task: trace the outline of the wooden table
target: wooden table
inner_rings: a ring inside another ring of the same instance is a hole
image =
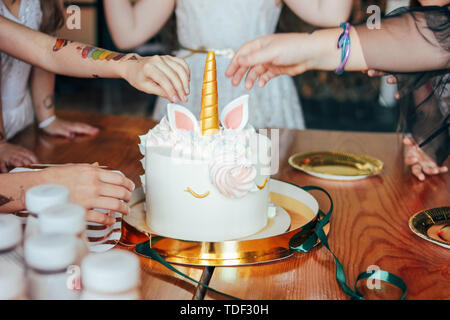
[[[400,134],[363,133],[308,130],[304,131],[282,130],[280,134],[280,170],[275,178],[301,185],[315,185],[323,187],[331,193],[335,203],[329,238],[330,247],[343,265],[349,286],[353,287],[357,275],[373,265],[400,276],[408,286],[408,299],[450,299],[450,251],[421,239],[412,233],[407,225],[410,216],[423,209],[447,205],[450,201],[450,174],[428,178],[425,182],[418,182],[403,164],[403,148]],[[281,261],[254,266],[205,268],[177,266],[181,271],[198,280],[210,281],[211,287],[243,299],[296,299],[348,299],[335,279],[335,263],[330,253],[321,245],[306,254],[297,253],[291,257]],[[101,133],[95,138],[76,138],[73,142],[41,134],[32,126],[15,138],[14,142],[27,147],[36,152],[42,163],[99,163],[121,171],[139,185],[139,176],[143,171],[139,161],[138,136],[146,133],[155,124],[151,120],[63,111],[58,114],[62,118],[86,122],[101,128]],[[316,150],[335,150],[355,152],[377,157],[385,163],[385,169],[380,176],[354,182],[336,182],[318,179],[292,169],[286,161],[292,153]],[[145,299],[191,299],[195,298],[222,299],[220,295],[203,291],[196,285],[178,276],[151,260],[140,257],[143,274],[143,291]],[[359,289],[370,298],[398,298],[400,290],[384,284],[380,290],[368,290],[362,280]],[[328,209],[329,204],[323,195],[314,193],[322,209]]]

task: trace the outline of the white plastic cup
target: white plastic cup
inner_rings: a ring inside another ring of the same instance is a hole
[[[25,237],[26,239],[30,237],[39,233],[39,225],[36,216],[39,216],[41,212],[48,208],[52,206],[69,202],[69,191],[66,187],[59,185],[51,185],[39,185],[28,189],[25,196],[26,208],[30,213],[27,219],[25,230]]]
[[[25,259],[28,267],[28,280],[29,298],[36,300],[71,300],[78,299],[80,292],[72,289],[70,286],[71,274],[68,273],[69,268],[73,265],[76,257],[76,237],[72,235],[53,234],[51,235],[36,235],[29,238],[24,247]]]
[[[140,276],[140,272],[139,259],[133,254],[123,250],[116,249],[103,253],[93,253],[89,255],[83,260],[81,268],[82,275],[83,291],[81,296],[81,300],[136,300],[140,298],[139,290]]]
[[[0,300],[25,300],[25,273],[24,269],[19,267],[15,264],[5,260],[0,260]]]
[[[15,248],[19,245],[22,240],[22,226],[21,222],[19,218],[11,214],[0,215],[0,251],[6,251],[11,250]]]
[[[89,252],[89,244],[85,234],[86,228],[86,222],[85,218],[86,210],[82,207],[78,205],[69,203],[61,204],[50,207],[42,211],[38,218],[40,232],[43,234],[69,234],[77,237],[77,256],[75,260],[75,265],[80,265],[82,260]]]

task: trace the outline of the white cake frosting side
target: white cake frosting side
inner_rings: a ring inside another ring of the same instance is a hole
[[[181,106],[168,105],[169,115],[145,135],[141,137],[140,149],[144,157],[141,161],[146,172],[142,179],[146,196],[146,220],[149,227],[157,234],[178,239],[194,241],[221,241],[232,240],[253,234],[266,227],[268,215],[270,175],[261,169],[264,162],[260,158],[261,154],[267,158],[270,153],[270,139],[259,134],[245,122],[246,114],[242,116],[243,122],[235,129],[221,127],[218,133],[212,136],[205,136],[200,133],[195,117]],[[241,97],[234,101],[235,106],[246,111],[248,97]],[[170,115],[171,110],[179,113]]]
[[[258,191],[256,183],[253,182],[256,177],[256,168],[258,160],[258,154],[257,149],[262,147],[270,150],[270,141],[267,137],[259,135],[253,127],[249,126],[245,129],[237,131],[235,130],[221,129],[219,133],[211,137],[203,136],[197,132],[191,131],[173,130],[165,116],[162,121],[145,135],[140,137],[141,140],[140,147],[141,154],[146,155],[146,148],[159,147],[170,147],[172,157],[179,159],[205,160],[209,162],[210,173],[209,174],[211,181],[225,196],[239,198],[252,191],[254,192]],[[145,162],[142,161],[143,167],[145,169]],[[144,178],[142,181],[145,184]]]

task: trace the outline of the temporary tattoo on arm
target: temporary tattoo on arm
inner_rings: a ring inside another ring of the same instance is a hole
[[[57,52],[66,46],[70,43],[72,42],[72,41],[64,39],[57,39],[52,51]]]
[[[137,56],[133,54],[130,58],[128,54],[119,53],[113,52],[108,50],[90,46],[86,46],[84,47],[77,47],[77,50],[79,50],[83,59],[89,59],[102,61],[104,60],[109,61],[113,60],[114,61],[124,61],[137,60]]]
[[[0,194],[0,207],[1,207],[14,200],[12,199]]]
[[[49,110],[53,108],[55,103],[54,102],[54,96],[52,95],[50,95],[46,97],[43,101],[43,106],[48,110]]]

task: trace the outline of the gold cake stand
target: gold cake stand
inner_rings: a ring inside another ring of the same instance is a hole
[[[320,211],[316,199],[309,193],[297,186],[287,183],[272,179],[270,183],[270,202],[283,209],[289,214],[291,221],[290,227],[287,231],[268,237],[252,240],[239,239],[230,241],[211,242],[188,241],[159,236],[150,230],[145,221],[145,212],[142,204],[146,201],[142,189],[136,189],[130,202],[131,214],[123,219],[122,237],[120,243],[125,246],[135,246],[140,243],[150,240],[153,249],[168,262],[177,264],[203,266],[234,266],[264,263],[283,259],[292,255],[293,251],[289,249],[289,240],[311,222],[316,221],[320,218]],[[329,223],[324,229],[325,233],[329,234],[330,226]],[[312,234],[312,230],[305,234],[305,240]]]

